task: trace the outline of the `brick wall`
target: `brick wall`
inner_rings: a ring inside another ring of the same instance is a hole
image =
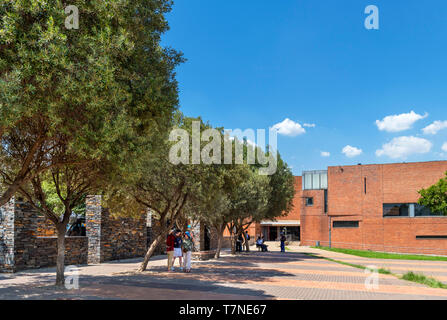
[[[447,239],[440,239],[420,240],[415,237],[421,235],[447,235],[447,217],[383,217],[383,203],[416,203],[419,198],[418,190],[431,186],[444,176],[447,169],[447,161],[372,165],[346,166],[328,167],[328,217],[331,221],[344,220],[359,221],[359,228],[332,228],[332,245],[336,247],[393,252],[434,254],[447,255]],[[324,219],[315,212],[315,208],[303,207],[301,220],[302,230],[302,245],[314,245],[313,240],[319,236],[323,245],[329,245],[329,228],[328,221]]]
[[[323,245],[329,239],[328,228],[328,218],[327,213],[324,212],[324,190],[303,190],[301,200],[300,198],[301,215],[300,219],[301,227],[301,245],[315,245],[317,240]],[[313,206],[306,206],[305,198],[308,197],[313,198]]]

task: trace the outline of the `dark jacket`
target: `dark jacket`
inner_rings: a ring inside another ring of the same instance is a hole
[[[169,235],[168,236],[166,242],[166,251],[172,251],[174,250],[174,246],[175,236],[171,234]]]

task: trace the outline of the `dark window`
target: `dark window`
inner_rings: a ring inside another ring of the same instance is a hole
[[[416,239],[447,239],[447,235],[422,235],[420,236],[416,236]]]
[[[367,179],[365,176],[364,181],[364,192],[366,195],[367,191]]]
[[[409,216],[409,205],[407,204],[383,204],[383,216],[386,217],[405,216]]]
[[[313,199],[312,197],[308,197],[307,199],[306,197],[306,206],[313,206]]]
[[[435,213],[431,212],[431,211],[428,207],[422,206],[424,205],[415,204],[415,216],[441,216],[444,214],[440,213]]]
[[[358,228],[359,226],[359,221],[333,221],[333,228]]]
[[[269,236],[268,240],[271,241],[276,241],[278,237],[277,228],[276,226],[270,226],[269,229],[269,233],[268,238]]]
[[[324,212],[327,213],[328,211],[328,190],[326,190],[328,189],[324,190]]]

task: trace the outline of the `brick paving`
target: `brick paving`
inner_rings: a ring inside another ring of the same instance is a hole
[[[365,266],[372,265],[389,270],[393,273],[401,275],[411,271],[433,277],[442,282],[447,284],[447,261],[437,261],[415,260],[402,260],[380,259],[365,258],[341,253],[305,247],[299,247],[299,251],[310,253],[321,256],[353,264],[356,264]],[[294,250],[297,250],[297,246]]]
[[[234,256],[225,253],[221,259],[193,263],[193,273],[187,274],[178,272],[168,273],[165,269],[165,257],[157,257],[150,263],[148,271],[141,273],[135,272],[141,259],[134,259],[80,267],[80,290],[60,290],[51,285],[54,281],[54,268],[27,271],[14,274],[0,274],[0,299],[176,299],[199,300],[203,299],[222,300],[291,299],[305,300],[326,299],[370,300],[381,299],[403,299],[407,300],[420,299],[440,299],[447,300],[447,290],[431,288],[418,284],[402,280],[390,275],[378,274],[378,289],[368,289],[365,282],[369,275],[362,270],[304,254],[310,253],[330,256],[339,259],[361,260],[369,265],[379,263],[372,259],[358,259],[351,256],[341,256],[315,249],[296,247],[292,251],[283,254],[277,251],[264,253],[255,251]],[[437,269],[442,269],[443,264],[437,263],[431,264],[426,263],[422,266]],[[392,260],[389,265],[402,266],[401,261]],[[418,266],[417,262],[413,261],[411,266]]]

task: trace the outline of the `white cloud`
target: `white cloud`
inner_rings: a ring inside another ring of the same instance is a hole
[[[412,111],[409,113],[405,113],[398,115],[391,115],[386,117],[382,120],[376,120],[376,124],[379,130],[381,131],[394,132],[398,132],[410,129],[416,121],[426,118],[428,116],[427,112],[425,115],[420,115]]]
[[[272,128],[277,130],[279,134],[292,137],[303,134],[307,131],[298,123],[287,118],[282,122],[278,123],[273,126]]]
[[[431,142],[425,139],[412,136],[401,136],[403,137],[398,137],[387,143],[382,146],[382,149],[376,151],[376,156],[387,156],[393,159],[401,158],[405,158],[413,154],[422,154],[427,153],[431,150],[432,146]]]
[[[317,126],[314,124],[304,123],[303,126],[305,127],[314,128]]]
[[[438,131],[442,130],[447,128],[447,121],[434,121],[433,123],[422,129],[424,134],[430,134],[434,135],[438,133]]]
[[[445,142],[442,147],[442,150],[446,152],[447,152],[447,142]]]
[[[330,152],[328,152],[322,151],[321,154],[322,157],[330,157]]]
[[[355,157],[361,154],[362,154],[363,151],[361,149],[347,145],[342,149],[342,153],[346,155],[346,156],[350,158]]]

